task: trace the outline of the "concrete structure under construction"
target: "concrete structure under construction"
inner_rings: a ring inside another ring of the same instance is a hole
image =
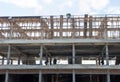
[[[76,16],[75,15],[67,14],[68,15],[52,16],[29,16],[5,17],[0,17],[0,82],[120,82],[120,65],[119,67],[120,61],[120,15],[88,15],[88,14]]]

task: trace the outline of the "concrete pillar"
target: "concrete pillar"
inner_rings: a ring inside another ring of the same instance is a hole
[[[92,82],[92,74],[90,74],[90,82]]]
[[[10,59],[11,47],[12,46],[8,45],[8,49],[7,58],[7,63],[9,66],[10,62]]]
[[[40,69],[39,74],[39,82],[42,82],[42,74]]]
[[[7,69],[5,76],[5,82],[9,82],[9,76],[8,71]]]
[[[106,65],[109,65],[109,54],[108,49],[108,45],[106,43],[105,47],[106,55]]]
[[[72,82],[76,82],[75,71],[76,70],[73,70],[72,75]]]
[[[110,82],[110,73],[108,69],[107,72],[107,82]]]
[[[75,64],[75,44],[72,44],[72,64]]]
[[[39,52],[40,60],[40,65],[42,65],[42,61],[43,51],[43,45],[41,45],[40,48],[40,54]]]
[[[109,53],[108,48],[108,44],[105,45],[106,57],[106,65],[109,66]],[[107,82],[110,82],[110,73],[108,68],[107,73]]]

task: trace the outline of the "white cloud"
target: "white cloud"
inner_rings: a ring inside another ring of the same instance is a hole
[[[34,8],[36,10],[41,10],[42,8],[42,7],[40,4],[39,5],[37,0],[0,0],[0,2],[2,2],[12,4],[22,8]]]
[[[47,4],[49,4],[53,2],[53,0],[42,0]]]
[[[72,7],[73,5],[73,1],[71,0],[68,0],[64,1],[65,2],[61,5],[60,6],[61,8],[68,7]]]
[[[79,5],[80,11],[84,13],[90,13],[94,10],[95,11],[96,10],[97,11],[101,10],[107,6],[109,2],[109,0],[80,0]]]
[[[112,7],[107,8],[105,12],[107,14],[120,14],[120,7],[114,6],[110,6]]]

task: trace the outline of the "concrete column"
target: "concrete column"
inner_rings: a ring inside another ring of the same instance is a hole
[[[42,74],[40,69],[39,74],[39,82],[42,82]]]
[[[72,64],[75,64],[75,44],[72,44]]]
[[[73,70],[72,75],[72,82],[76,82],[75,71],[76,70]]]
[[[107,72],[107,82],[110,82],[110,73],[108,69]]]
[[[109,66],[109,54],[108,49],[108,45],[106,43],[105,47],[106,55],[106,65]],[[110,74],[108,69],[107,72],[107,82],[110,82]]]
[[[42,65],[42,61],[43,51],[43,45],[41,45],[40,48],[40,54],[39,52],[40,60],[40,65]]]
[[[5,76],[5,82],[9,82],[9,76],[8,71],[7,69]]]
[[[109,65],[109,54],[108,49],[108,45],[106,43],[105,47],[106,55],[106,65]]]
[[[10,62],[10,59],[11,47],[12,46],[8,45],[8,49],[7,58],[7,63],[9,66]]]

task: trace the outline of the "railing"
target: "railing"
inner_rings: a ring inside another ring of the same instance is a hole
[[[72,16],[68,18],[66,17],[68,16],[59,15],[61,16],[43,16],[25,17],[0,17],[0,39],[30,39],[34,40],[39,39],[45,39],[62,38],[79,38],[83,39],[87,38],[98,39],[120,39],[120,15],[90,15],[76,16]]]

